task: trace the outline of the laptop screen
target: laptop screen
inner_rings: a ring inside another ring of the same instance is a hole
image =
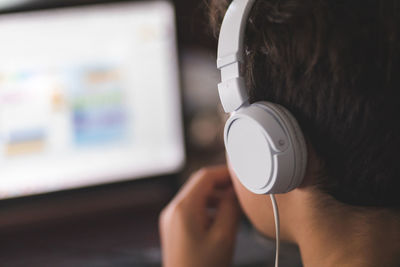
[[[4,15],[0,17],[0,199],[10,198],[153,176],[177,172],[184,162],[184,154],[178,74],[174,10],[170,2],[158,1],[145,1],[71,8]]]

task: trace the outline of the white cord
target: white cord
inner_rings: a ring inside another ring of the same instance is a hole
[[[280,238],[280,224],[278,206],[275,197],[273,194],[270,194],[270,196],[272,204],[274,217],[275,225],[275,232],[276,246],[275,263],[275,267],[278,267],[279,265],[279,256]]]

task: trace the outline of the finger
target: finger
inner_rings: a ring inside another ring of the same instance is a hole
[[[206,168],[199,171],[193,174],[182,188],[175,199],[180,200],[184,198],[188,198],[192,199],[196,201],[206,198],[215,189],[213,188],[224,187],[230,184],[231,182],[230,176],[227,167],[225,165],[219,166]]]
[[[234,192],[233,188],[229,188],[221,199],[216,211],[215,219],[211,228],[210,232],[211,238],[218,238],[227,239],[227,241],[233,242],[235,238],[238,226],[239,219],[241,214],[240,205],[239,207],[238,201]]]
[[[205,229],[209,225],[210,217],[207,207],[210,199],[219,199],[217,192],[224,188],[220,185],[232,187],[229,173],[226,166],[215,166],[217,167],[205,168],[195,173],[182,188],[175,198],[172,201],[169,206],[174,207],[179,207],[180,213],[187,222],[189,224],[196,229]]]

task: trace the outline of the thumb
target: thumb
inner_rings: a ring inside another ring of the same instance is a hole
[[[210,230],[212,236],[223,236],[223,238],[230,238],[235,239],[238,226],[239,220],[241,213],[240,207],[236,196],[232,186],[226,190],[220,200],[215,217],[214,222]]]

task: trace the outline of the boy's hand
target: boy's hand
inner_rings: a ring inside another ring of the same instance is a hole
[[[191,177],[172,201],[162,212],[160,216],[160,232],[164,267],[226,267],[231,265],[240,211],[239,207],[226,166],[219,166],[200,170]]]

